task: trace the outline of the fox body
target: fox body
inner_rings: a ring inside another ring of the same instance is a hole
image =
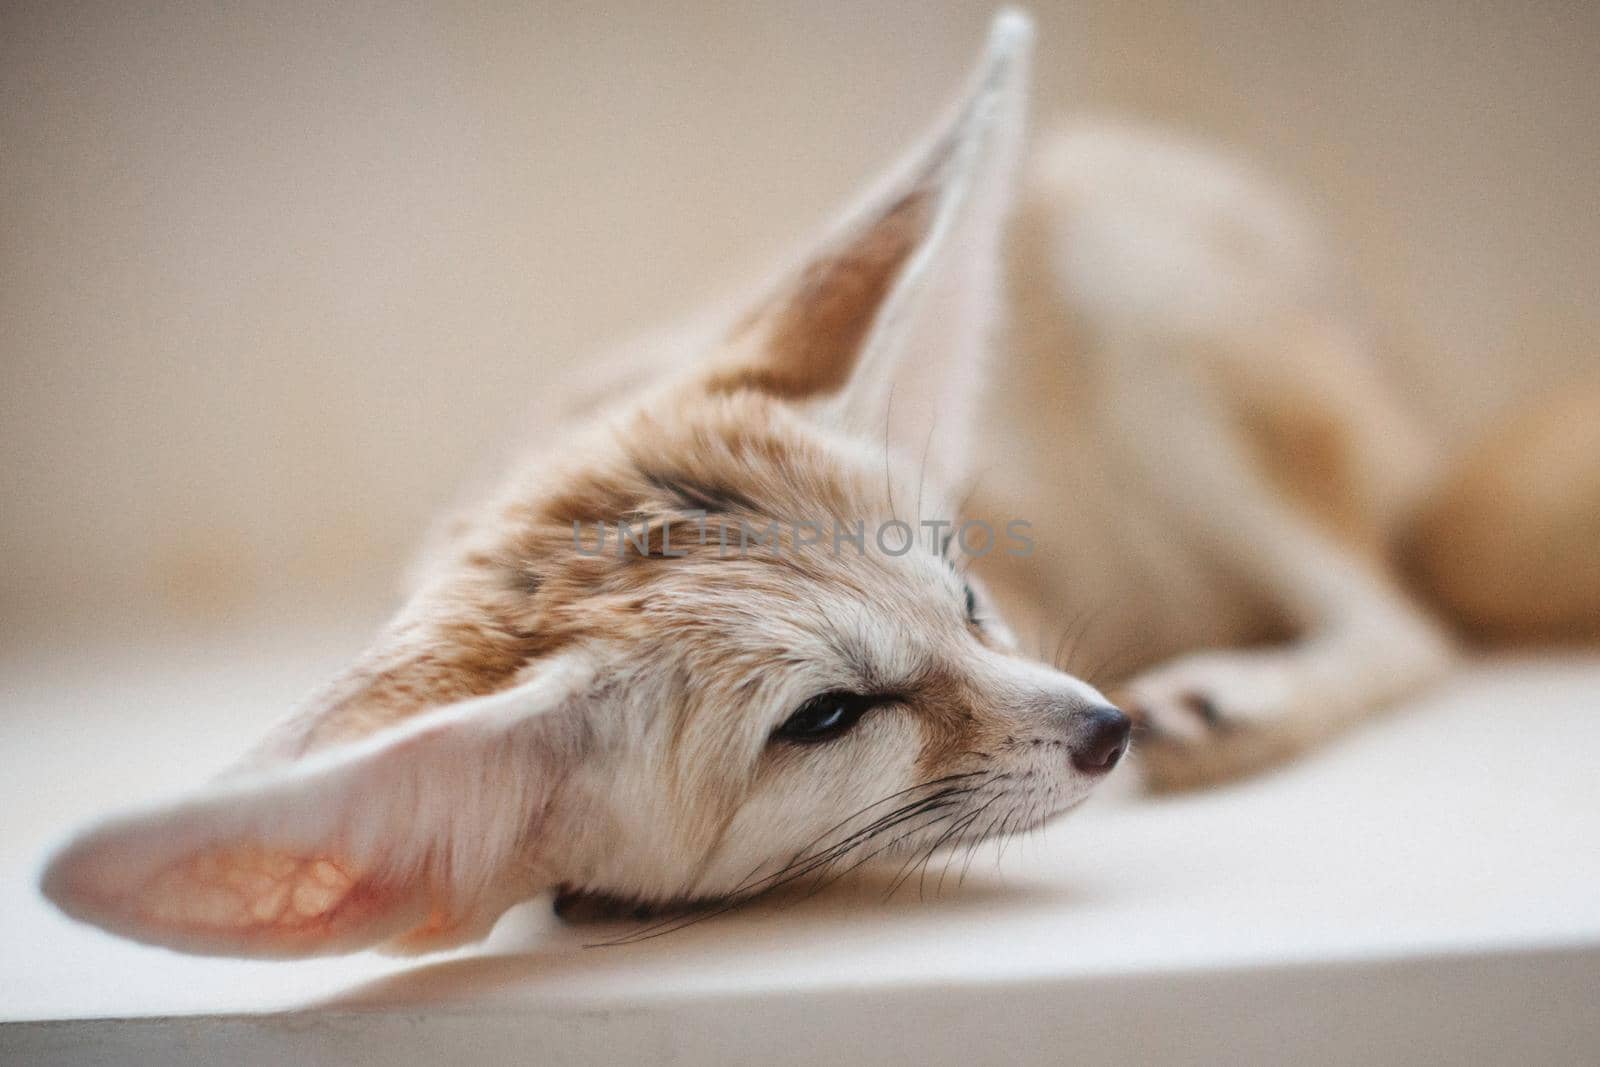
[[[1067,127],[1022,155],[1029,25],[1021,15],[1001,15],[970,87],[944,122],[803,257],[733,313],[629,351],[604,374],[606,403],[579,407],[487,500],[446,526],[422,565],[413,598],[362,658],[211,789],[94,825],[67,843],[45,869],[43,888],[66,912],[128,936],[198,952],[293,957],[380,945],[415,952],[480,938],[508,906],[543,892],[652,907],[737,898],[884,855],[913,855],[1029,828],[1076,805],[1117,765],[1139,721],[1141,771],[1157,786],[1213,780],[1280,759],[1435,678],[1453,655],[1445,627],[1397,579],[1396,555],[1439,477],[1438,461],[1392,395],[1329,277],[1311,227],[1272,188],[1239,168],[1162,136],[1110,124]],[[1017,640],[1044,632],[1076,638],[1063,660]],[[1450,558],[1427,557],[1436,586],[1457,587]],[[1470,485],[1429,514],[1471,509]]]

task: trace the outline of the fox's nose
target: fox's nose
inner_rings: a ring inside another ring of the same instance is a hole
[[[1091,707],[1074,713],[1071,723],[1073,738],[1069,745],[1070,759],[1075,768],[1089,774],[1104,774],[1114,768],[1128,747],[1132,721],[1116,707],[1105,705]]]

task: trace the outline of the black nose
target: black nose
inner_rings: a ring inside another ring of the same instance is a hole
[[[1073,739],[1069,747],[1071,762],[1078,770],[1091,774],[1103,774],[1114,768],[1128,747],[1131,730],[1131,720],[1117,708],[1108,705],[1089,708],[1074,714],[1072,718]]]

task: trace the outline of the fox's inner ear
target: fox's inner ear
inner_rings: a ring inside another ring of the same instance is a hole
[[[1025,121],[1027,63],[1032,33],[1027,17],[1007,12],[995,21],[979,70],[951,116],[806,260],[804,265],[740,322],[734,335],[735,366],[718,370],[713,386],[757,388],[786,399],[808,402],[850,429],[880,439],[887,433],[904,448],[927,452],[930,466],[952,482],[963,475],[959,458],[967,453],[969,424],[982,383],[987,342],[1000,304],[998,253]]]
[[[338,953],[388,941],[404,951],[439,948],[481,937],[502,911],[535,887],[525,883],[555,784],[583,754],[588,736],[583,709],[594,673],[586,661],[571,653],[544,666],[533,679],[512,689],[433,712],[369,739],[236,781],[184,801],[107,821],[80,834],[53,857],[41,878],[43,892],[68,914],[128,937],[197,953],[281,957]]]

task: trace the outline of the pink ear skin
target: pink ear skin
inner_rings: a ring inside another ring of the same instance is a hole
[[[201,954],[290,957],[343,953],[389,942],[398,951],[429,951],[481,936],[504,909],[535,887],[527,864],[528,848],[562,761],[580,759],[578,698],[593,679],[592,664],[579,654],[550,663],[523,685],[430,712],[394,730],[229,782],[179,802],[110,820],[79,834],[50,860],[40,881],[43,893],[69,915],[129,938]]]
[[[553,787],[586,752],[586,701],[597,668],[585,649],[576,647],[536,663],[511,687],[417,714],[394,726],[284,762],[248,769],[178,801],[102,822],[75,837],[49,861],[40,883],[43,893],[69,915],[128,938],[199,954],[298,958],[347,952],[385,944],[401,952],[437,951],[484,935],[507,906],[540,888],[531,862]]]
[[[129,864],[128,841],[109,840],[102,831],[76,842],[51,862],[43,879],[43,892],[66,913],[131,938],[203,954],[291,957],[347,951],[398,933],[422,921],[426,909],[410,907],[404,890],[387,887],[338,859],[246,844],[211,846],[153,868],[147,861]],[[447,911],[435,908],[435,924]],[[155,845],[154,855],[166,851]]]

